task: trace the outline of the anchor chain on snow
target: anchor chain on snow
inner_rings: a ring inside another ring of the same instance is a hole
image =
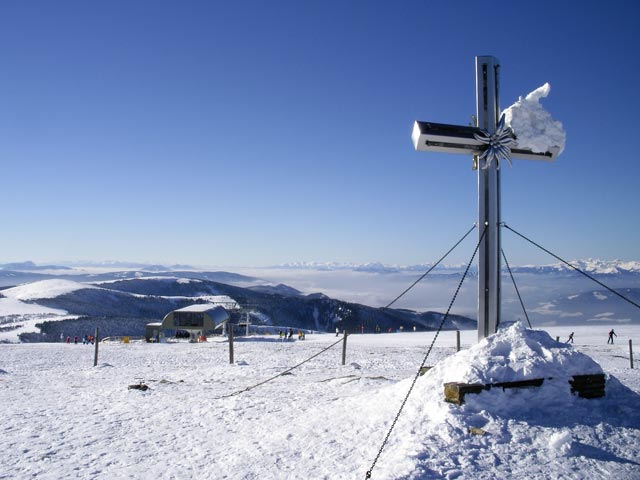
[[[238,391],[225,395],[213,398],[216,400],[228,398],[244,393],[267,383],[277,378],[285,375],[304,364],[317,357],[323,353],[327,351],[339,343],[345,341],[342,337],[341,339],[333,343],[327,347],[308,358],[297,364],[281,372],[276,375],[254,385],[250,386]]]
[[[381,455],[400,416],[404,408],[426,362],[432,350],[438,336],[448,317],[462,285],[474,260],[487,229],[486,224],[469,262],[452,298],[448,308],[439,325],[435,335],[410,386],[406,395],[402,402],[399,410],[394,419],[370,468],[366,473],[365,479],[370,479],[374,468]]]

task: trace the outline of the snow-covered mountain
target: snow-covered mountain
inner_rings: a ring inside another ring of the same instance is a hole
[[[348,270],[361,272],[382,273],[417,272],[424,272],[431,268],[434,264],[391,265],[378,262],[364,263],[350,263],[328,262],[324,263],[314,262],[293,262],[273,266],[274,269],[295,269],[302,270],[335,271]],[[605,275],[609,276],[620,275],[640,275],[640,261],[586,259],[584,260],[575,260],[568,262],[585,272],[594,275]],[[553,264],[537,265],[510,266],[513,272],[548,274],[578,273],[564,263],[558,262]],[[467,266],[463,264],[440,264],[433,269],[434,274],[448,274],[462,272]],[[476,271],[475,265],[469,270]]]
[[[86,334],[99,327],[103,335],[112,336],[128,335],[141,336],[147,323],[160,321],[170,311],[197,303],[208,303],[213,296],[225,295],[232,298],[242,306],[254,325],[291,327],[298,329],[326,331],[342,330],[366,332],[395,330],[401,328],[423,330],[433,329],[441,322],[442,314],[437,312],[416,312],[408,310],[381,309],[334,299],[324,295],[306,295],[286,285],[264,286],[245,288],[208,280],[185,277],[151,276],[142,277],[135,274],[129,277],[106,281],[86,283],[63,279],[50,279],[33,282],[2,290],[0,294],[0,340],[19,337],[22,341],[54,341],[64,334]],[[458,315],[450,315],[444,328],[474,328],[475,321]],[[240,312],[231,312],[232,322],[240,320]]]
[[[387,311],[380,309],[415,282],[430,266],[422,265],[400,267],[381,264],[292,264],[286,267],[245,269],[240,272],[184,270],[172,271],[121,270],[81,268],[40,270],[30,262],[25,262],[26,271],[0,270],[0,340],[5,332],[22,333],[37,331],[36,324],[58,321],[98,321],[114,334],[140,332],[145,323],[159,320],[168,312],[208,295],[227,294],[244,305],[251,305],[256,323],[322,330],[334,330],[337,322],[339,327],[374,329],[376,325],[385,330],[405,327],[432,328],[447,307],[462,278],[463,266],[453,265],[439,266]],[[640,323],[640,310],[632,304],[640,302],[640,261],[605,261],[588,259],[572,263],[632,302],[614,294],[564,264],[512,267],[513,276],[526,309],[525,315],[508,272],[503,271],[502,294],[502,316],[505,321],[529,318],[533,326],[600,324],[604,326]],[[473,328],[477,310],[477,277],[470,273],[460,289],[451,312],[460,316],[460,328]],[[340,308],[354,312],[349,319],[339,313]],[[50,332],[57,328],[47,325]]]
[[[593,259],[587,259],[585,260],[579,260],[569,261],[570,264],[583,271],[592,275],[610,276],[623,275],[640,275],[640,262],[636,261],[629,261],[613,260],[609,261]],[[555,263],[555,264],[536,266],[520,266],[512,267],[512,271],[525,273],[554,274],[577,273],[575,270],[562,263]]]
[[[51,269],[62,270],[70,269],[69,267],[56,265],[38,265],[31,261],[24,261],[26,262],[8,263],[4,264],[0,264],[0,270],[30,271],[51,270]]]
[[[189,270],[174,270],[165,268],[161,270],[156,269],[154,265],[149,268],[134,268],[122,270],[118,269],[90,267],[74,268],[49,265],[45,267],[25,268],[0,268],[0,289],[40,280],[53,279],[66,279],[78,282],[93,282],[117,280],[124,278],[142,278],[155,277],[178,278],[182,277],[222,282],[237,285],[254,285],[264,283],[258,278],[225,271]],[[4,264],[17,266],[32,263],[27,262],[19,264]]]
[[[168,266],[130,262],[109,261],[105,262],[78,262],[72,265],[38,265],[31,261],[0,264],[0,278],[19,277],[21,273],[39,274],[46,276],[48,271],[54,271],[56,276],[67,274],[73,279],[81,281],[86,280],[92,275],[102,280],[130,276],[132,271],[139,271],[138,276],[187,274],[191,277],[230,282],[252,282],[258,279],[224,271],[209,271],[186,265],[176,265]],[[378,262],[355,263],[351,262],[292,262],[275,265],[265,268],[273,270],[330,271],[350,271],[372,273],[424,272],[430,269],[434,264],[426,263],[408,265],[386,264]],[[594,275],[612,276],[619,275],[640,275],[640,261],[587,259],[569,261],[572,265],[585,272]],[[511,265],[512,272],[547,274],[555,274],[578,273],[573,269],[561,262],[541,265]],[[466,264],[439,264],[433,270],[433,275],[461,273],[466,268]],[[475,272],[476,268],[474,264],[469,271]]]

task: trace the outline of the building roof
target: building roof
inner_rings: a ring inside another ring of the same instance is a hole
[[[240,308],[237,302],[231,297],[224,295],[219,295],[217,296],[207,296],[206,299],[208,303],[195,304],[175,310],[173,312],[205,312],[213,309],[216,307],[221,306],[228,310],[232,310]]]

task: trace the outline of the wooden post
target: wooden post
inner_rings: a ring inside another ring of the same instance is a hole
[[[346,361],[346,356],[347,336],[347,332],[345,329],[343,332],[343,340],[342,359],[342,365],[345,365]]]
[[[456,330],[456,352],[459,352],[460,350],[461,343],[460,338],[460,331],[458,330]]]
[[[559,341],[560,337],[558,336],[556,336],[556,343],[557,341],[559,344],[560,339]]]
[[[94,367],[97,366],[98,361],[99,341],[99,329],[100,328],[96,327],[95,331],[94,346],[95,344],[94,359]]]
[[[233,330],[233,326],[228,322],[227,321],[227,325],[229,344],[229,363],[232,364],[234,363],[234,343]]]
[[[629,345],[630,363],[630,368],[632,369],[634,368],[633,359],[632,341],[633,340],[629,339]]]

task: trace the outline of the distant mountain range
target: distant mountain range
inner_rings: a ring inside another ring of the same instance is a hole
[[[206,279],[151,276],[133,276],[100,282],[82,283],[69,280],[43,280],[1,290],[0,306],[4,299],[42,307],[62,314],[41,316],[36,331],[22,332],[19,337],[21,341],[57,341],[61,335],[84,335],[92,332],[95,327],[99,327],[103,336],[142,336],[147,323],[160,321],[170,311],[197,303],[207,303],[211,295],[228,295],[243,307],[243,312],[232,312],[232,322],[237,323],[248,315],[253,326],[289,328],[331,332],[336,329],[354,332],[394,331],[401,329],[434,330],[443,318],[442,313],[432,312],[419,313],[408,310],[382,309],[332,299],[322,294],[304,295],[287,285],[239,287]],[[452,314],[443,327],[447,329],[475,329],[475,320]],[[5,332],[22,327],[20,315],[10,314],[0,318],[0,330]],[[201,276],[212,276],[221,272],[200,272]]]
[[[26,262],[8,263],[4,264],[0,264],[0,269],[4,270],[27,271],[54,270],[70,270],[70,268],[65,266],[53,265],[37,265],[31,261],[24,261]]]
[[[107,281],[128,278],[149,278],[153,277],[170,278],[181,277],[214,281],[233,284],[254,284],[261,281],[257,278],[230,272],[220,271],[212,272],[208,271],[158,270],[122,270],[98,272],[84,272],[80,269],[75,269],[68,267],[49,266],[24,269],[9,269],[0,266],[0,289],[25,283],[42,280],[60,278],[81,282],[90,282]]]
[[[270,268],[330,271],[349,270],[353,271],[377,273],[424,272],[431,268],[434,264],[396,265],[388,265],[377,262],[367,263],[345,263],[329,262],[325,263],[311,262],[293,262],[274,266]],[[587,259],[570,261],[571,264],[587,273],[595,275],[640,275],[640,261],[632,261]],[[572,273],[576,271],[561,262],[538,266],[533,265],[511,266],[512,271],[516,272],[529,273],[556,274]],[[434,273],[448,274],[462,272],[467,266],[462,264],[454,265],[439,265],[434,269]],[[475,272],[476,268],[472,266],[471,271]],[[503,266],[504,271],[507,268]]]
[[[31,261],[0,264],[0,271],[29,272],[56,271],[80,271],[84,269],[97,269],[107,271],[124,271],[139,270],[146,275],[150,272],[163,273],[190,272],[197,275],[205,270],[188,265],[177,265],[166,266],[158,264],[149,264],[134,262],[106,261],[98,262],[93,261],[75,262],[73,264],[39,265]],[[384,264],[379,262],[359,263],[321,262],[293,262],[271,266],[267,268],[276,269],[330,271],[348,270],[361,272],[380,273],[423,272],[431,268],[434,264],[394,265]],[[595,275],[640,275],[640,261],[605,260],[593,259],[571,260],[571,264],[587,273]],[[561,262],[551,264],[511,266],[512,272],[552,274],[572,273],[576,271]],[[447,274],[462,272],[467,266],[463,264],[440,264],[432,272]],[[476,267],[472,266],[471,271],[475,271]],[[213,272],[217,273],[230,273],[228,272]]]
[[[225,271],[201,271],[185,265],[178,269],[156,265],[117,262],[65,265],[40,265],[27,261],[0,265],[0,341],[19,334],[23,341],[50,340],[60,333],[87,329],[90,325],[100,326],[105,335],[142,335],[146,323],[160,320],[171,310],[207,300],[210,295],[227,295],[239,302],[250,316],[252,323],[266,328],[276,326],[325,331],[340,329],[373,331],[377,327],[382,331],[404,328],[433,329],[439,324],[443,309],[459,281],[463,267],[458,265],[439,266],[412,292],[404,306],[428,311],[421,313],[408,309],[384,309],[363,305],[359,302],[384,304],[428,269],[429,265],[389,266],[381,264],[326,264],[310,263],[282,265],[263,271],[271,280]],[[640,262],[581,260],[573,264],[631,300],[627,301],[597,285],[564,264],[536,266],[512,266],[512,270],[533,326],[590,324],[621,325],[640,322],[640,310],[631,303],[640,303]],[[510,277],[505,270],[503,274],[503,319],[514,320],[525,316],[516,297]],[[463,289],[467,295],[456,302],[454,310],[474,317],[477,279],[471,274]],[[475,328],[475,320],[462,316],[451,316],[444,328]],[[300,280],[306,291],[278,282],[280,270],[293,286]],[[315,288],[350,301],[331,298]],[[32,287],[36,294],[22,298]],[[322,279],[322,288],[312,287]],[[354,276],[353,271],[371,274]],[[337,272],[327,277],[326,271]]]

